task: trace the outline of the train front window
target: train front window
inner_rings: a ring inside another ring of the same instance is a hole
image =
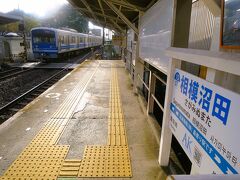
[[[43,43],[54,44],[55,42],[55,33],[53,31],[49,31],[45,30],[46,31],[37,31],[33,32],[35,31],[32,32],[33,42],[36,43]]]

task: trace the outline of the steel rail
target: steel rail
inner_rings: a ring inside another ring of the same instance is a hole
[[[17,67],[17,68],[10,69],[5,71],[0,72],[0,76],[3,75],[10,73],[10,72],[19,70],[20,68]]]
[[[29,71],[33,70],[35,68],[29,68],[31,69],[21,70],[18,72],[13,73],[2,77],[0,77],[0,81],[2,81],[9,78],[14,77],[14,76],[22,74]]]
[[[46,84],[50,82],[59,76],[64,72],[68,71],[70,69],[68,68],[72,66],[72,64],[67,65],[69,66],[63,67],[65,68],[61,70],[50,77],[44,81],[34,87],[18,97],[13,100],[2,107],[0,109],[0,115],[2,115],[10,109],[16,105],[22,100],[29,96],[32,93],[36,91],[42,87]],[[79,61],[84,60],[91,56],[92,54],[92,52],[90,52],[88,53],[82,57]],[[40,94],[42,93],[38,93],[36,94]],[[3,122],[5,121],[7,120],[3,120]],[[29,100],[28,103],[30,102]],[[0,123],[1,125],[1,121]]]
[[[39,84],[34,87],[18,97],[13,100],[4,106],[0,108],[0,114],[3,114],[3,112],[12,107],[16,104],[21,100],[25,98],[27,96],[34,91],[35,91],[44,85],[48,82],[49,82],[62,73],[68,69],[66,68],[63,69],[52,76],[46,80]]]

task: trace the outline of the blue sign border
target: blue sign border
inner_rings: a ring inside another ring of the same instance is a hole
[[[238,174],[238,172],[228,163],[214,147],[208,142],[205,138],[191,123],[181,112],[173,103],[171,103],[170,108],[170,109],[174,114],[191,134],[201,146],[206,152],[209,156],[222,171],[225,174],[229,174],[228,171],[229,170],[234,174]],[[213,150],[211,151],[210,151],[201,143],[200,139],[203,139],[208,146]],[[219,163],[216,159],[217,156],[220,160],[220,162]],[[198,133],[199,138],[196,137],[196,133]]]

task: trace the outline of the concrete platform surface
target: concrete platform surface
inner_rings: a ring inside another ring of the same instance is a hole
[[[13,67],[27,68],[46,69],[63,69],[67,67],[70,69],[74,69],[75,68],[80,64],[76,63],[47,63],[33,62],[29,62],[27,63],[15,63],[9,64]]]
[[[127,144],[127,149],[129,150],[132,173],[132,178],[126,178],[122,177],[116,178],[99,177],[98,179],[128,179],[145,180],[166,179],[166,173],[159,165],[157,160],[159,147],[148,123],[146,117],[140,107],[137,96],[133,93],[131,83],[127,72],[122,61],[101,60],[97,61],[93,61],[84,62],[41,95],[14,116],[0,126],[0,176],[3,176],[12,163],[17,159],[20,153],[33,142],[39,131],[49,123],[51,119],[58,119],[56,111],[62,107],[68,107],[66,103],[68,99],[74,96],[76,100],[67,103],[72,103],[74,108],[69,109],[72,113],[61,119],[66,119],[63,129],[58,138],[55,145],[70,145],[67,153],[64,159],[76,159],[83,160],[84,152],[87,145],[104,146],[108,146],[109,126],[109,117],[110,105],[112,100],[113,92],[119,93],[122,107],[118,107],[117,111],[122,111],[124,115],[124,126],[126,130]],[[116,81],[118,82],[119,92],[116,87],[110,86],[113,80],[113,69],[115,69],[117,76]],[[78,177],[70,179],[93,179],[89,177],[82,178]],[[82,88],[81,92],[76,90],[76,87]],[[69,179],[60,176],[58,179]]]

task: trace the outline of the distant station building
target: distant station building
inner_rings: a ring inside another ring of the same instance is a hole
[[[16,33],[12,32],[1,32],[0,39],[0,57],[1,63],[4,59],[9,60],[16,60],[21,59],[21,55],[24,51],[23,41],[23,37],[22,37]],[[4,13],[0,13],[0,25],[4,25],[12,23],[19,22],[23,21],[23,18],[18,16],[6,14]],[[29,58],[31,55],[31,47],[30,38],[27,38],[28,54]]]
[[[97,36],[101,36],[101,29],[91,29],[92,34],[96,35]]]

